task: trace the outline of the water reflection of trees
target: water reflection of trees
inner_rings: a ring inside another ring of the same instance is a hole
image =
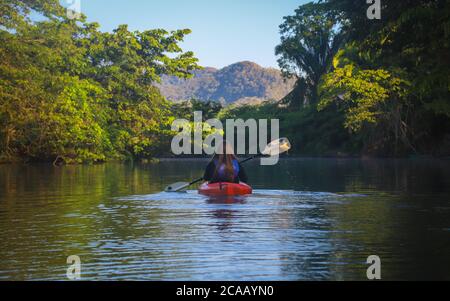
[[[167,212],[156,208],[147,209],[141,204],[133,204],[117,201],[115,197],[133,194],[146,194],[160,190],[166,183],[164,179],[165,166],[161,165],[131,165],[121,164],[87,165],[54,167],[42,164],[28,166],[22,165],[0,165],[0,223],[3,230],[0,236],[2,243],[0,250],[2,261],[0,271],[14,270],[16,279],[36,279],[49,277],[49,273],[64,278],[66,256],[73,254],[81,256],[86,264],[85,277],[88,272],[89,264],[94,265],[104,262],[103,252],[113,265],[114,260],[118,260],[123,264],[127,263],[127,257],[121,258],[121,251],[128,247],[111,242],[130,241],[129,248],[141,253],[144,239],[150,241],[152,237],[164,237],[161,220]],[[153,251],[147,250],[146,255],[151,261]],[[155,250],[154,258],[159,256],[160,251]]]
[[[290,159],[281,159],[277,166],[260,166],[257,161],[249,162],[248,169],[250,181],[256,188],[275,189],[292,189],[308,191],[355,192],[371,190],[414,193],[427,192],[450,192],[450,160],[418,159],[364,159],[308,158]]]
[[[265,233],[282,245],[287,244],[284,252],[280,252],[281,271],[287,275],[297,274],[299,278],[307,275],[322,278],[344,276],[348,279],[361,279],[365,274],[365,258],[373,253],[381,256],[385,264],[384,277],[406,277],[409,270],[416,276],[421,268],[428,275],[447,277],[448,254],[449,246],[442,242],[449,240],[448,199],[450,173],[449,162],[432,160],[287,159],[274,166],[259,166],[257,160],[247,165],[250,182],[255,188],[357,193],[361,192],[371,197],[355,197],[335,203],[315,203],[319,208],[300,210],[283,210],[282,206],[265,218],[281,230],[275,234]],[[203,225],[179,225],[178,211],[145,203],[116,201],[115,197],[146,194],[163,190],[167,183],[196,178],[201,174],[206,161],[187,160],[144,165],[107,164],[103,165],[54,167],[45,165],[0,165],[0,226],[1,256],[0,271],[17,271],[14,279],[45,278],[52,272],[63,276],[66,256],[79,253],[93,266],[104,252],[109,251],[108,260],[117,260],[117,264],[132,264],[136,258],[121,258],[123,249],[135,250],[137,258],[155,263],[162,258],[183,256],[183,249],[166,250],[167,239],[190,237],[212,227]],[[220,233],[225,233],[242,221],[238,211],[218,205],[217,208],[208,208],[211,217],[217,221],[212,225]],[[176,271],[178,267],[160,264],[156,268],[161,275]],[[289,239],[297,242],[294,249],[287,243]],[[282,230],[297,229],[292,233]],[[129,245],[118,245],[121,240]],[[408,260],[401,263],[402,256]],[[246,215],[245,220],[253,218]]]

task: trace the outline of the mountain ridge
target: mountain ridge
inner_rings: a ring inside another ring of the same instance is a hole
[[[286,96],[293,88],[295,83],[295,79],[283,79],[281,71],[275,68],[266,68],[250,61],[241,61],[219,69],[211,67],[205,67],[200,70],[195,70],[193,78],[189,79],[182,79],[172,76],[162,76],[161,81],[157,86],[165,97],[172,101],[178,101],[192,99],[220,101],[231,103],[251,98],[263,101],[268,100],[279,100]]]

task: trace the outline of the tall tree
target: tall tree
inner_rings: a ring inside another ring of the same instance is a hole
[[[277,46],[275,51],[280,57],[278,61],[279,65],[285,76],[290,77],[295,76],[297,79],[297,84],[295,90],[291,93],[291,97],[290,101],[292,106],[296,107],[317,102],[317,89],[321,76],[329,70],[331,63],[333,57],[343,43],[345,35],[345,24],[340,17],[335,11],[331,10],[323,3],[309,3],[299,7],[293,16],[288,16],[284,18],[284,23],[280,25],[281,43]]]
[[[165,74],[181,77],[191,77],[191,71],[198,68],[197,61],[192,52],[183,53],[178,44],[191,31],[187,29],[170,32],[161,29],[130,32],[126,25],[121,25],[111,33],[98,32],[96,24],[90,24],[82,38],[78,42],[80,46],[85,47],[87,58],[91,63],[89,69],[80,76],[93,79],[110,93],[109,104],[112,110],[110,118],[110,132],[113,145],[133,156],[146,156],[151,155],[160,140],[159,136],[166,128],[170,128],[171,114],[169,110],[169,104],[154,86],[154,82],[159,82],[161,75]],[[167,53],[180,54],[169,57]]]
[[[360,111],[359,117],[374,124],[366,130],[372,132],[371,143],[380,145],[390,154],[402,154],[410,152],[439,152],[439,144],[450,144],[450,27],[450,2],[446,0],[435,0],[403,1],[385,0],[381,1],[381,20],[368,20],[366,12],[370,5],[356,0],[327,0],[329,7],[342,13],[349,23],[349,39],[352,43],[344,49],[347,55],[352,47],[353,56],[349,61],[342,60],[337,71],[349,70],[341,75],[335,72],[324,78],[324,103],[330,103],[329,92],[334,91],[347,98],[333,97],[334,101],[352,107],[352,112]],[[357,90],[363,87],[361,79],[373,89],[380,84],[385,88],[387,93],[373,94],[374,103]],[[408,83],[406,88],[399,89],[398,83]],[[369,118],[375,111],[378,118]],[[369,77],[369,73],[381,75]]]
[[[427,109],[439,114],[450,116],[450,21],[450,2],[446,0],[381,0],[381,20],[369,20],[365,14],[370,4],[357,0],[328,0],[327,4],[335,10],[340,11],[350,23],[349,30],[350,36],[353,41],[357,41],[362,52],[371,57],[372,61],[380,66],[387,65],[405,69],[411,76],[413,82],[411,87],[419,102]]]

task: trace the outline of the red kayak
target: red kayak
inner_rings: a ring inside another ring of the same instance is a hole
[[[211,184],[206,182],[199,187],[198,192],[201,194],[211,196],[226,196],[243,195],[247,195],[252,193],[252,188],[244,182],[238,183],[230,183],[226,182],[214,183]]]

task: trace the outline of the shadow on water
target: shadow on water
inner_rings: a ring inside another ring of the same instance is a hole
[[[65,280],[66,258],[70,255],[79,255],[82,261],[82,279],[149,280],[279,280],[328,279],[365,280],[366,257],[373,254],[382,257],[382,279],[431,279],[450,280],[450,167],[449,160],[411,160],[307,159],[282,159],[277,166],[259,166],[255,161],[246,166],[254,194],[240,198],[211,199],[200,195],[194,190],[172,194],[161,192],[167,184],[200,177],[207,160],[172,160],[150,165],[109,164],[90,166],[65,166],[58,168],[45,165],[0,165],[0,280]]]

